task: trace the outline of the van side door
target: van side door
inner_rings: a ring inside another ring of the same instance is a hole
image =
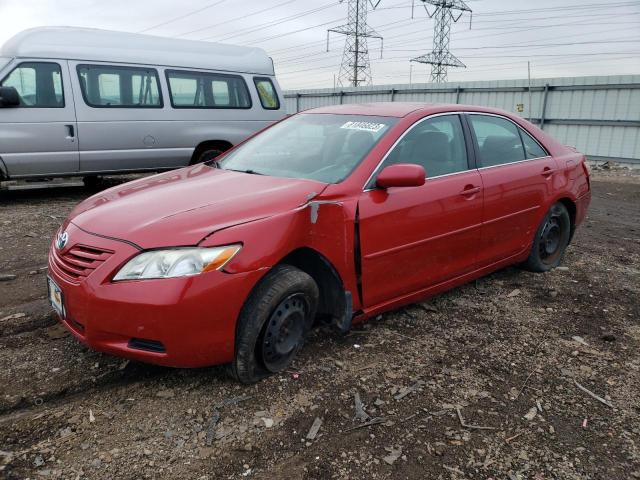
[[[63,60],[21,59],[11,64],[7,74],[0,78],[0,86],[15,87],[20,97],[20,106],[0,108],[0,158],[5,164],[9,177],[22,177],[40,175],[50,175],[72,174],[78,171],[79,161],[77,134],[77,125],[74,106],[74,99],[69,79],[68,61]]]
[[[80,139],[80,171],[85,172],[152,170],[182,166],[192,149],[175,149],[173,130],[174,124],[168,116],[170,112],[162,94],[158,67],[87,61],[70,61],[70,67],[76,100],[78,124]]]

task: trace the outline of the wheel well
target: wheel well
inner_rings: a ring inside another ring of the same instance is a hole
[[[233,146],[230,142],[222,140],[209,140],[200,143],[195,149],[190,160],[190,164],[196,163],[204,151],[214,149],[218,149],[224,152],[229,149]]]
[[[292,252],[282,259],[279,263],[295,266],[309,275],[313,278],[318,286],[320,292],[320,296],[318,308],[318,315],[324,317],[329,317],[332,319],[339,319],[345,314],[346,304],[346,300],[344,288],[342,281],[338,273],[331,263],[322,255],[318,252],[310,248],[305,247]]]
[[[576,205],[571,199],[567,198],[563,198],[558,201],[566,207],[570,217],[571,231],[570,236],[570,240],[572,239],[575,229],[576,209]]]

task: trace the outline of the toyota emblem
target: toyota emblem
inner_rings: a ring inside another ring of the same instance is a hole
[[[65,231],[65,232],[58,234],[56,241],[56,247],[60,250],[61,250],[65,247],[67,243],[69,238],[69,234]]]

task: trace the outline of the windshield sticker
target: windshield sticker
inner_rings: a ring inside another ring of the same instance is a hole
[[[372,132],[378,132],[387,126],[384,124],[360,121],[349,121],[342,125],[340,128],[344,129],[357,130]]]

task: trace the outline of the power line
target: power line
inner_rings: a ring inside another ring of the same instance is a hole
[[[240,20],[262,13],[266,12],[285,5],[292,3],[297,0],[287,0],[281,3],[250,13],[246,14],[224,21],[225,24]],[[182,33],[176,36],[179,37],[195,33],[215,27],[220,26],[220,21],[218,23],[199,28]],[[206,37],[200,40],[206,39],[211,37]]]
[[[279,19],[273,20],[244,29],[240,30],[233,34],[219,39],[218,41],[225,41],[236,37],[245,35],[269,28],[284,23],[301,18],[338,5],[341,2],[332,2],[322,6],[295,14]]]
[[[143,33],[148,31],[174,22],[185,18],[208,9],[216,6],[226,1],[227,0],[220,0],[212,4],[187,13],[160,23],[139,31],[136,33]]]

